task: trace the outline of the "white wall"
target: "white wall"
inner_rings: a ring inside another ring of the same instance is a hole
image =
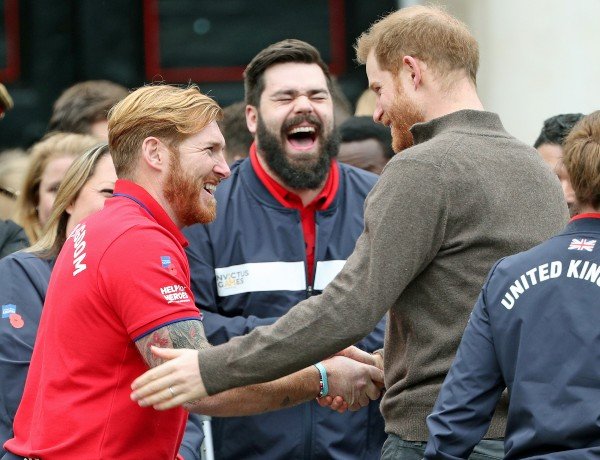
[[[439,0],[433,3],[444,4],[448,11],[466,23],[480,43],[480,70],[478,76],[479,93],[487,110],[499,113],[507,130],[526,143],[532,144],[539,133],[544,119],[560,113],[575,112],[587,113],[600,109],[600,0]]]

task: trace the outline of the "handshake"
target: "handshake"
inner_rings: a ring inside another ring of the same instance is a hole
[[[274,381],[237,388],[211,396],[207,395],[200,373],[197,350],[183,349],[173,349],[152,347],[152,353],[166,362],[148,371],[133,382],[131,398],[143,407],[152,406],[158,410],[166,410],[182,405],[188,410],[206,415],[222,417],[250,415],[284,408],[310,400],[321,393],[320,382],[328,387],[327,394],[317,398],[320,405],[342,413],[348,410],[355,411],[368,405],[370,401],[378,399],[384,386],[383,371],[383,358],[379,353],[370,354],[352,346],[321,362],[325,376],[314,365]]]
[[[332,357],[322,362],[323,366],[327,369],[327,374],[329,389],[327,396],[317,398],[318,403],[322,406],[328,406],[332,409],[342,413],[348,410],[354,411],[368,405],[370,401],[378,399],[384,386],[383,373],[383,359],[381,353],[370,354],[352,346],[343,350]]]

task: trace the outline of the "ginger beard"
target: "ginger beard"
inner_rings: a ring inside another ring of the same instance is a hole
[[[384,124],[391,126],[392,142],[392,147],[394,152],[398,153],[414,144],[414,140],[410,129],[413,125],[424,121],[424,116],[415,104],[409,99],[398,81],[395,82],[396,93],[392,104],[383,118]]]
[[[281,179],[284,184],[293,189],[316,189],[322,184],[329,172],[332,157],[336,156],[339,148],[339,136],[333,128],[329,133],[325,133],[323,123],[313,115],[298,115],[284,122],[281,127],[279,135],[272,132],[266,125],[259,112],[257,119],[257,127],[256,138],[257,146],[270,169]],[[301,145],[305,143],[312,143],[319,142],[317,154],[308,152],[304,154],[296,153],[289,157],[286,150],[287,143]],[[304,123],[310,123],[315,130],[314,132],[301,132],[290,135],[294,127]]]
[[[204,188],[207,177],[197,177],[191,172],[184,171],[181,165],[179,154],[175,149],[170,148],[170,165],[169,170],[164,187],[164,194],[170,205],[180,226],[184,227],[192,225],[196,223],[211,223],[216,217],[216,201],[210,192]],[[220,181],[216,179],[217,184]],[[206,197],[203,195],[211,195]]]

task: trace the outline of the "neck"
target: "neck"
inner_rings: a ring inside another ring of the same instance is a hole
[[[128,180],[135,183],[145,189],[148,194],[160,205],[170,218],[180,230],[182,227],[181,223],[178,220],[169,202],[166,198],[163,191],[163,181],[161,177],[154,175],[141,172]]]
[[[469,79],[465,77],[453,83],[450,89],[441,85],[436,91],[432,92],[423,104],[425,121],[429,121],[461,110],[477,110],[482,111],[484,108],[473,83]]]
[[[260,164],[267,174],[280,185],[288,191],[295,194],[300,197],[302,202],[303,206],[306,206],[312,202],[319,194],[322,191],[327,180],[328,175],[317,188],[313,189],[298,189],[292,188],[287,185],[282,181],[278,175],[274,173],[263,158],[262,153],[257,150],[257,158]]]
[[[600,213],[600,208],[596,208],[591,205],[587,204],[589,205],[580,205],[576,208],[580,214],[593,213]]]

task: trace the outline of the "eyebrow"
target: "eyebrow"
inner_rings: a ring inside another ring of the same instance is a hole
[[[218,141],[207,141],[202,143],[198,146],[201,148],[208,148],[223,147],[226,145],[225,144]]]

